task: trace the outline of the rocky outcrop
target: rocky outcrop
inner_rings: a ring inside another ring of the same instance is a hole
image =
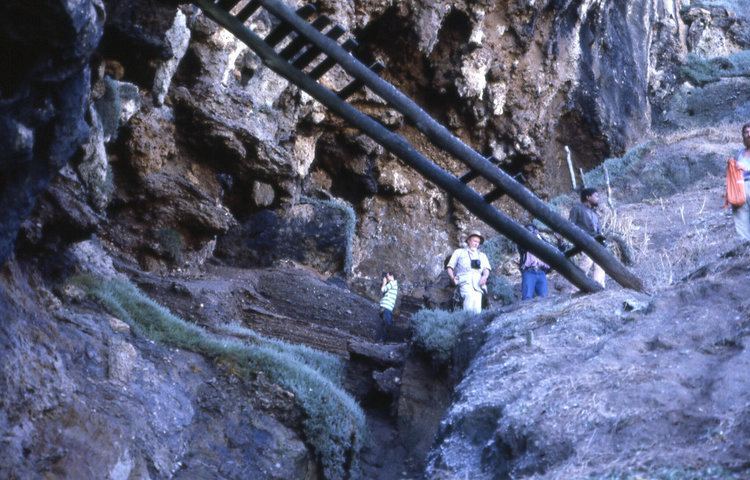
[[[67,163],[89,134],[85,118],[90,86],[88,61],[101,38],[104,13],[101,2],[93,0],[82,1],[50,0],[31,4],[21,1],[5,1],[0,8],[0,56],[3,60],[0,77],[0,168],[3,172],[0,182],[0,208],[3,214],[0,224],[0,264],[10,255],[19,226],[30,214],[38,198],[61,167]]]
[[[0,365],[1,407],[0,431],[4,432],[0,452],[0,476],[7,478],[31,478],[45,475],[57,478],[196,478],[231,478],[318,479],[317,467],[308,449],[295,432],[301,415],[289,394],[262,377],[252,380],[239,380],[226,370],[230,366],[219,366],[194,353],[166,348],[133,334],[122,321],[102,313],[90,303],[61,303],[27,268],[12,262],[6,269],[0,295],[2,361]],[[81,248],[77,258],[86,260],[97,272],[108,270],[90,246]]]
[[[716,465],[731,469],[746,469],[748,422],[738,393],[747,388],[746,381],[735,374],[749,361],[742,346],[748,335],[743,296],[718,263],[719,274],[691,285],[682,285],[664,293],[652,303],[626,292],[607,292],[588,299],[540,302],[496,319],[486,331],[487,339],[456,391],[457,398],[447,413],[427,470],[427,477],[460,477],[496,479],[533,475],[543,478],[575,478],[626,472],[647,464],[650,471],[680,467]],[[707,324],[704,310],[708,292],[715,311],[726,312]],[[643,448],[656,443],[659,449]]]
[[[654,110],[654,126],[660,130],[673,130],[699,127],[705,125],[715,126],[729,122],[745,122],[750,114],[750,104],[747,100],[750,77],[750,60],[746,51],[750,46],[750,18],[745,9],[734,7],[731,3],[695,2],[681,10],[681,17],[686,27],[686,56],[673,62],[672,68],[677,80],[672,86],[655,93]]]
[[[291,260],[311,267],[320,272],[330,275],[351,269],[351,252],[355,226],[355,215],[350,207],[342,202],[324,201],[313,199],[304,199],[299,203],[281,214],[270,210],[264,210],[247,218],[242,226],[231,231],[217,242],[216,256],[231,265],[246,268],[271,267],[284,260]]]

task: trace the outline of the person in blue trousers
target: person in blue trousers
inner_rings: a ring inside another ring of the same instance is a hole
[[[522,282],[521,286],[522,294],[522,300],[529,300],[538,297],[546,297],[548,293],[547,273],[550,271],[550,267],[543,261],[519,246],[519,266],[522,276]],[[529,224],[525,227],[540,240],[542,238],[534,224]]]

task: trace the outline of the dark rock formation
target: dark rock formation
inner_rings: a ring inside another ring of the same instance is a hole
[[[273,266],[284,260],[291,260],[311,267],[318,271],[330,274],[350,268],[351,262],[351,251],[354,233],[354,213],[346,204],[308,199],[284,212],[277,213],[271,210],[263,210],[247,218],[243,224],[222,237],[217,243],[216,256],[228,264],[239,267],[252,268]]]
[[[55,174],[73,155],[88,133],[88,127],[85,121],[90,84],[88,62],[101,37],[104,13],[99,2],[50,0],[41,2],[7,1],[0,6],[0,57],[3,63],[0,67],[0,169],[3,173],[0,182],[0,209],[4,213],[0,222],[0,264],[10,255],[19,226],[28,217],[38,198]]]
[[[0,365],[0,429],[3,433],[0,451],[0,475],[4,478],[32,478],[46,475],[61,478],[130,478],[134,477],[185,478],[233,478],[318,479],[317,468],[307,448],[294,431],[299,426],[300,414],[290,395],[261,376],[254,380],[241,380],[197,354],[166,348],[131,334],[126,325],[90,304],[62,304],[44,285],[36,274],[11,261],[0,284],[0,344],[3,356]]]

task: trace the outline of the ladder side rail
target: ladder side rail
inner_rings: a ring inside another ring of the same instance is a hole
[[[458,178],[442,169],[421,154],[403,138],[339,98],[336,94],[313,80],[283,59],[259,37],[225,12],[214,8],[210,0],[193,0],[203,11],[255,51],[269,68],[301,88],[309,94],[403,160],[423,176],[449,193],[490,226],[513,241],[521,245],[554,268],[572,283],[583,291],[592,292],[601,290],[601,286],[590,278],[553,246],[531,234],[522,226],[492,206],[487,204],[479,194],[461,182]]]
[[[413,101],[388,82],[382,79],[354,57],[340,48],[340,46],[315,30],[282,2],[278,0],[259,0],[268,11],[292,25],[295,30],[321,49],[350,75],[363,81],[365,85],[403,115],[436,146],[451,154],[471,168],[476,170],[489,181],[502,190],[522,207],[549,227],[559,233],[584,251],[616,281],[625,287],[637,290],[644,289],[641,280],[624,267],[608,250],[587,233],[567,220],[550,208],[530,191],[451,133],[448,129],[435,120]]]

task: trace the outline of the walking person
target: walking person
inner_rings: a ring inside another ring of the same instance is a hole
[[[380,316],[383,321],[383,333],[382,338],[386,339],[389,331],[393,324],[393,312],[396,303],[398,292],[398,283],[392,271],[388,271],[383,273],[381,289],[382,296],[379,304],[380,308]]]
[[[733,207],[733,214],[736,232],[745,240],[750,240],[750,197],[747,196],[750,194],[750,123],[747,123],[742,126],[741,131],[742,139],[744,146],[736,152],[735,159],[738,167],[742,170],[746,200],[744,204],[740,207]]]
[[[524,249],[519,244],[519,266],[522,276],[522,282],[521,286],[522,294],[522,300],[529,300],[538,297],[543,298],[548,295],[548,289],[547,274],[551,268],[543,261]],[[538,230],[532,222],[526,226],[527,230],[538,238],[543,240]]]
[[[576,203],[571,209],[569,216],[569,220],[593,237],[600,241],[603,237],[601,233],[601,228],[599,216],[596,210],[599,205],[599,200],[598,191],[594,188],[583,188],[580,193],[580,203]],[[591,278],[603,287],[605,286],[605,273],[603,269],[584,253],[579,253],[577,262],[579,267]]]
[[[466,246],[455,250],[449,259],[446,270],[453,284],[457,286],[463,299],[463,310],[475,313],[481,313],[482,307],[482,296],[486,289],[487,280],[491,269],[487,256],[478,250],[479,246],[484,242],[484,238],[479,231],[471,231],[465,239]]]

